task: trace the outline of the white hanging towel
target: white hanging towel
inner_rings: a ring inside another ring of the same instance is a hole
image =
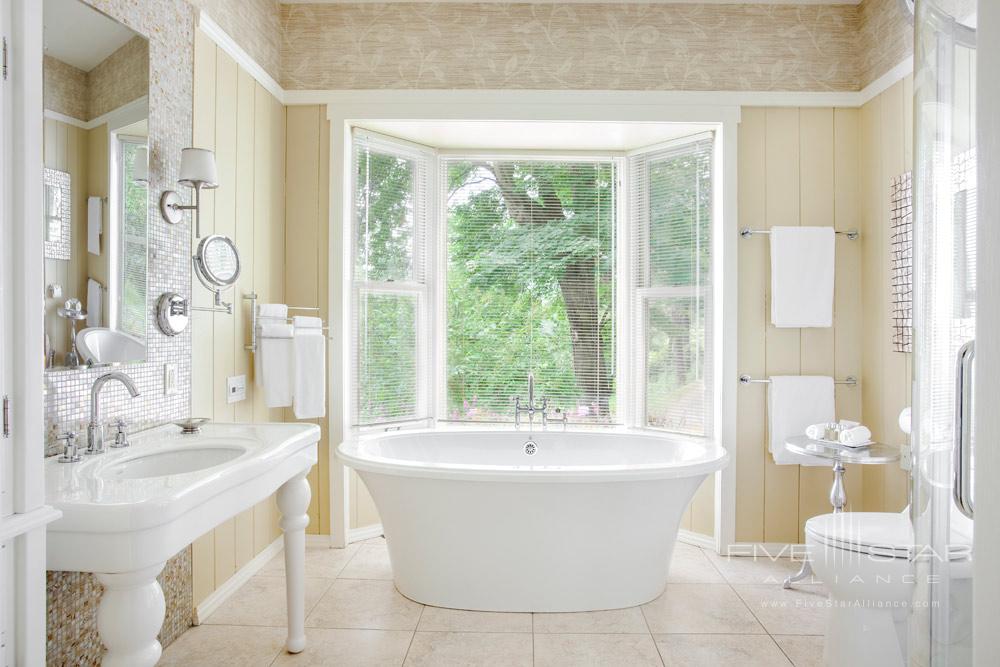
[[[326,392],[326,337],[323,330],[323,324],[321,318],[297,316],[293,318],[294,334],[294,413],[297,419],[313,419],[325,416]]]
[[[87,248],[89,253],[100,256],[101,252],[101,247],[100,238],[103,231],[103,211],[102,198],[97,196],[88,197],[87,208]]]
[[[278,322],[284,324],[287,317],[287,305],[283,304],[258,304],[257,309],[258,321],[256,334],[258,342],[260,341],[262,328],[262,324],[267,321]],[[262,355],[258,344],[258,350],[254,356],[254,375],[255,385],[260,388],[264,387],[264,376],[261,361]]]
[[[269,408],[287,407],[292,405],[293,399],[293,327],[285,322],[269,322],[265,321],[260,323],[257,340],[257,350],[255,356],[255,381],[263,390],[265,405]]]
[[[834,379],[827,376],[771,376],[769,386],[769,429],[770,433],[769,448],[776,464],[794,464],[814,466],[831,466],[829,460],[792,453],[786,447],[786,441],[789,437],[804,435],[809,425],[835,421]]]
[[[835,230],[831,227],[779,227],[771,228],[770,240],[771,270],[771,318],[774,326],[787,328],[804,327],[832,327],[833,313],[835,254]]]
[[[103,286],[97,281],[88,277],[87,290],[87,320],[86,318],[87,327],[100,327],[102,323],[103,303]]]

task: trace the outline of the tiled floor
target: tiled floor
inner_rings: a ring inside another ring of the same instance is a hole
[[[782,590],[780,581],[798,565],[787,560],[725,558],[678,542],[666,593],[642,607],[610,611],[565,614],[469,612],[429,607],[410,601],[395,591],[385,542],[380,537],[339,551],[309,545],[306,558],[307,650],[294,656],[283,652],[285,605],[282,555],[273,560],[200,626],[190,629],[165,651],[162,664],[183,666],[328,665],[359,667],[370,665],[447,666],[503,665],[632,667],[668,665],[810,666],[821,664],[825,593],[820,585],[805,585],[791,591]]]

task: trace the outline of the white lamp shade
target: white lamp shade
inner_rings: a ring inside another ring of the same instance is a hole
[[[148,183],[148,148],[140,148],[136,150],[132,171],[133,181],[136,182]]]
[[[211,150],[196,148],[184,148],[182,151],[179,183],[193,187],[199,185],[204,188],[218,188],[218,182],[216,164],[214,154]]]

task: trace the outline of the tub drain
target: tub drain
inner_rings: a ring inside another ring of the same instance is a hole
[[[530,439],[524,443],[523,449],[525,454],[531,456],[536,453],[538,448],[536,443]]]

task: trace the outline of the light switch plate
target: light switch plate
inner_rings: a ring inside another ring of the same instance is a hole
[[[178,375],[177,364],[169,363],[163,365],[164,376],[163,374],[164,395],[174,395],[178,393]]]
[[[227,403],[235,403],[246,399],[246,375],[241,375],[237,376],[232,376],[227,378]]]

